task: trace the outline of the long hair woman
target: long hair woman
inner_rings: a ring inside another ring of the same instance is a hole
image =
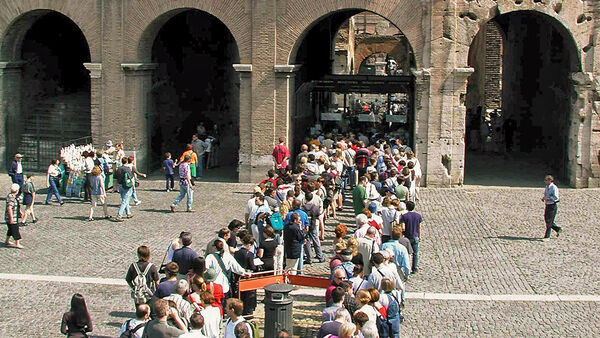
[[[64,313],[61,324],[61,333],[67,335],[67,337],[80,338],[84,338],[88,337],[87,333],[92,332],[93,328],[92,323],[84,297],[80,293],[75,293],[72,297],[70,310]]]

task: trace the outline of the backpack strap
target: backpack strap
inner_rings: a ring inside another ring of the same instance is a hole
[[[222,272],[226,277],[229,283],[231,283],[229,276],[225,267],[224,262],[223,262],[221,257],[216,253],[213,253],[222,271]]]
[[[138,265],[136,264],[138,263],[134,263],[132,264],[137,274],[137,275],[141,275],[141,272]]]
[[[153,264],[149,262],[144,271],[142,274],[143,277],[147,277],[146,276]]]
[[[136,326],[130,331],[132,333],[130,334],[134,334],[137,331],[142,327],[145,326],[146,323],[144,322],[145,323],[141,323]]]

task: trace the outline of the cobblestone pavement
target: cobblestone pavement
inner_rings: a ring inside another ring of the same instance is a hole
[[[419,273],[412,278],[406,288],[411,292],[463,293],[474,294],[567,294],[600,295],[599,251],[595,250],[600,239],[599,212],[600,198],[597,189],[576,190],[562,189],[557,222],[566,229],[563,235],[545,242],[539,240],[544,230],[542,188],[528,189],[466,186],[454,189],[422,189],[417,211],[421,212],[425,221]],[[136,246],[143,244],[150,246],[154,263],[160,263],[169,239],[183,230],[192,231],[195,241],[193,246],[202,253],[207,242],[215,237],[215,231],[234,218],[243,219],[243,207],[250,196],[251,184],[200,183],[195,190],[195,214],[184,213],[181,205],[175,214],[168,213],[168,207],[177,194],[162,192],[163,182],[159,179],[143,181],[139,194],[143,204],[133,207],[135,217],[122,223],[101,220],[86,222],[88,205],[72,199],[62,206],[44,206],[42,194],[37,197],[36,213],[40,220],[37,224],[22,228],[24,251],[0,246],[1,273],[12,273],[88,277],[123,278],[128,265],[135,257]],[[410,300],[406,307],[403,335],[504,335],[523,336],[560,335],[589,336],[600,331],[598,302],[526,302]],[[117,286],[46,282],[0,281],[0,296],[6,308],[0,321],[0,337],[57,337],[61,314],[67,309],[70,297],[75,291],[86,295],[95,325],[94,333],[100,336],[115,336],[121,323],[133,313],[127,288]],[[318,327],[322,300],[314,296],[296,296],[295,301],[295,335],[310,337]],[[353,224],[349,203],[338,218],[327,222],[325,252],[330,255],[334,226],[339,222]],[[114,216],[119,200],[118,194],[109,193],[109,210]],[[327,273],[327,262],[308,266],[308,272]],[[8,180],[5,176],[0,179],[0,185],[7,194]],[[256,315],[261,319],[263,311],[260,305]],[[42,186],[38,176],[37,187]]]

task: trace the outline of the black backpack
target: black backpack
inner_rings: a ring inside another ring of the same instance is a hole
[[[135,332],[137,332],[141,327],[145,326],[146,323],[141,323],[134,327],[135,328],[130,328],[130,322],[133,320],[131,319],[126,322],[126,329],[120,336],[120,338],[134,338],[135,336]]]

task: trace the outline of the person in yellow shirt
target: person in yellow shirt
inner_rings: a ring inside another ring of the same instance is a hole
[[[196,154],[193,150],[193,148],[192,144],[187,144],[186,149],[186,150],[181,156],[179,160],[180,163],[184,162],[185,156],[188,155],[190,156],[190,172],[192,177],[196,177],[196,171],[198,164],[198,158]]]

